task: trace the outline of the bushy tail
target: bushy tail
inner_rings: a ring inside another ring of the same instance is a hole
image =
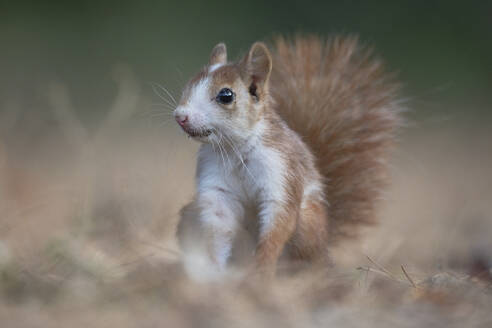
[[[399,87],[383,69],[382,62],[371,55],[371,50],[360,46],[356,38],[351,37],[345,38],[337,37],[324,41],[316,37],[298,37],[292,40],[276,39],[273,51],[273,69],[270,85],[270,92],[276,104],[275,108],[293,130],[298,132],[314,153],[317,159],[317,165],[325,179],[325,192],[329,206],[329,227],[335,240],[341,237],[354,237],[357,233],[357,227],[375,222],[377,204],[388,181],[387,163],[388,151],[395,138],[395,133],[401,122],[401,109],[397,96]]]

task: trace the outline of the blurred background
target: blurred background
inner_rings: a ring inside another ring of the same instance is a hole
[[[373,45],[386,60],[390,69],[399,73],[407,88],[406,95],[418,101],[437,103],[435,107],[425,110],[449,114],[447,107],[460,108],[470,116],[486,113],[491,102],[492,58],[491,25],[492,5],[487,1],[473,1],[466,4],[460,1],[379,1],[375,3],[352,1],[272,1],[267,4],[257,1],[237,1],[233,2],[213,1],[102,1],[18,1],[2,3],[0,10],[1,74],[1,99],[20,98],[28,107],[41,105],[38,100],[41,87],[51,80],[62,81],[70,88],[74,103],[84,116],[101,116],[115,91],[110,74],[115,65],[124,64],[131,68],[141,82],[161,82],[176,92],[189,76],[204,64],[211,48],[220,41],[225,41],[233,58],[244,52],[255,40],[266,40],[278,34],[311,33],[322,35],[340,33],[360,35],[362,42]],[[151,90],[144,88],[143,93],[150,94]]]
[[[243,326],[261,326],[274,322],[297,326],[314,326],[330,323],[340,326],[370,326],[376,312],[381,326],[410,317],[409,326],[425,324],[459,325],[472,319],[478,328],[491,323],[479,310],[484,302],[483,288],[470,287],[469,277],[490,283],[492,262],[492,2],[488,1],[234,1],[1,1],[0,5],[0,321],[9,326],[83,325],[140,326],[161,325],[164,316],[170,326],[228,326],[240,319]],[[235,289],[199,284],[189,280],[180,268],[174,233],[178,210],[191,196],[197,145],[183,136],[173,122],[166,94],[154,84],[162,85],[177,99],[187,79],[207,62],[210,50],[217,42],[226,42],[230,59],[238,58],[254,41],[299,33],[313,33],[322,36],[337,34],[357,34],[363,44],[372,45],[403,84],[402,97],[406,100],[408,122],[393,157],[393,183],[382,210],[380,226],[370,230],[360,242],[341,246],[333,254],[340,268],[336,273],[299,282],[278,282],[268,293],[241,293]],[[446,287],[437,294],[406,294],[413,286],[406,274],[422,284],[450,271],[461,273],[437,278]],[[443,306],[447,312],[415,312],[423,297],[425,304]],[[468,295],[455,286],[479,292]],[[370,305],[359,297],[362,293],[373,301]],[[294,303],[298,312],[294,316],[290,310]]]

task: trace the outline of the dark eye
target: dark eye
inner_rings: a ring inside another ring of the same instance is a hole
[[[233,102],[235,97],[235,95],[233,91],[230,89],[228,88],[224,88],[220,90],[216,97],[216,101],[219,103],[224,104],[229,104]]]

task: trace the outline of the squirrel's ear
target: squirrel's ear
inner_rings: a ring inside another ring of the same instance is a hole
[[[250,93],[254,96],[258,97],[259,96],[256,92],[258,89],[262,91],[267,83],[272,67],[272,61],[270,53],[265,44],[261,42],[255,42],[252,46],[248,54],[244,58],[241,63],[241,73],[244,80],[249,86]]]
[[[222,65],[227,63],[227,52],[226,45],[223,43],[218,43],[213,49],[210,56],[209,63],[210,66],[218,64],[222,64]]]

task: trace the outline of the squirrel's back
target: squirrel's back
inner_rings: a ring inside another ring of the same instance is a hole
[[[273,69],[270,82],[270,93],[274,101],[277,113],[286,121],[290,128],[297,132],[310,148],[316,157],[318,168],[324,178],[326,200],[328,204],[329,228],[333,240],[343,237],[352,237],[356,235],[358,226],[374,223],[377,205],[388,179],[387,164],[388,152],[394,140],[397,127],[401,125],[401,110],[398,97],[398,84],[384,70],[380,60],[373,57],[370,50],[359,45],[357,39],[352,37],[345,38],[337,37],[325,41],[315,37],[298,37],[291,40],[277,39],[273,48]]]

